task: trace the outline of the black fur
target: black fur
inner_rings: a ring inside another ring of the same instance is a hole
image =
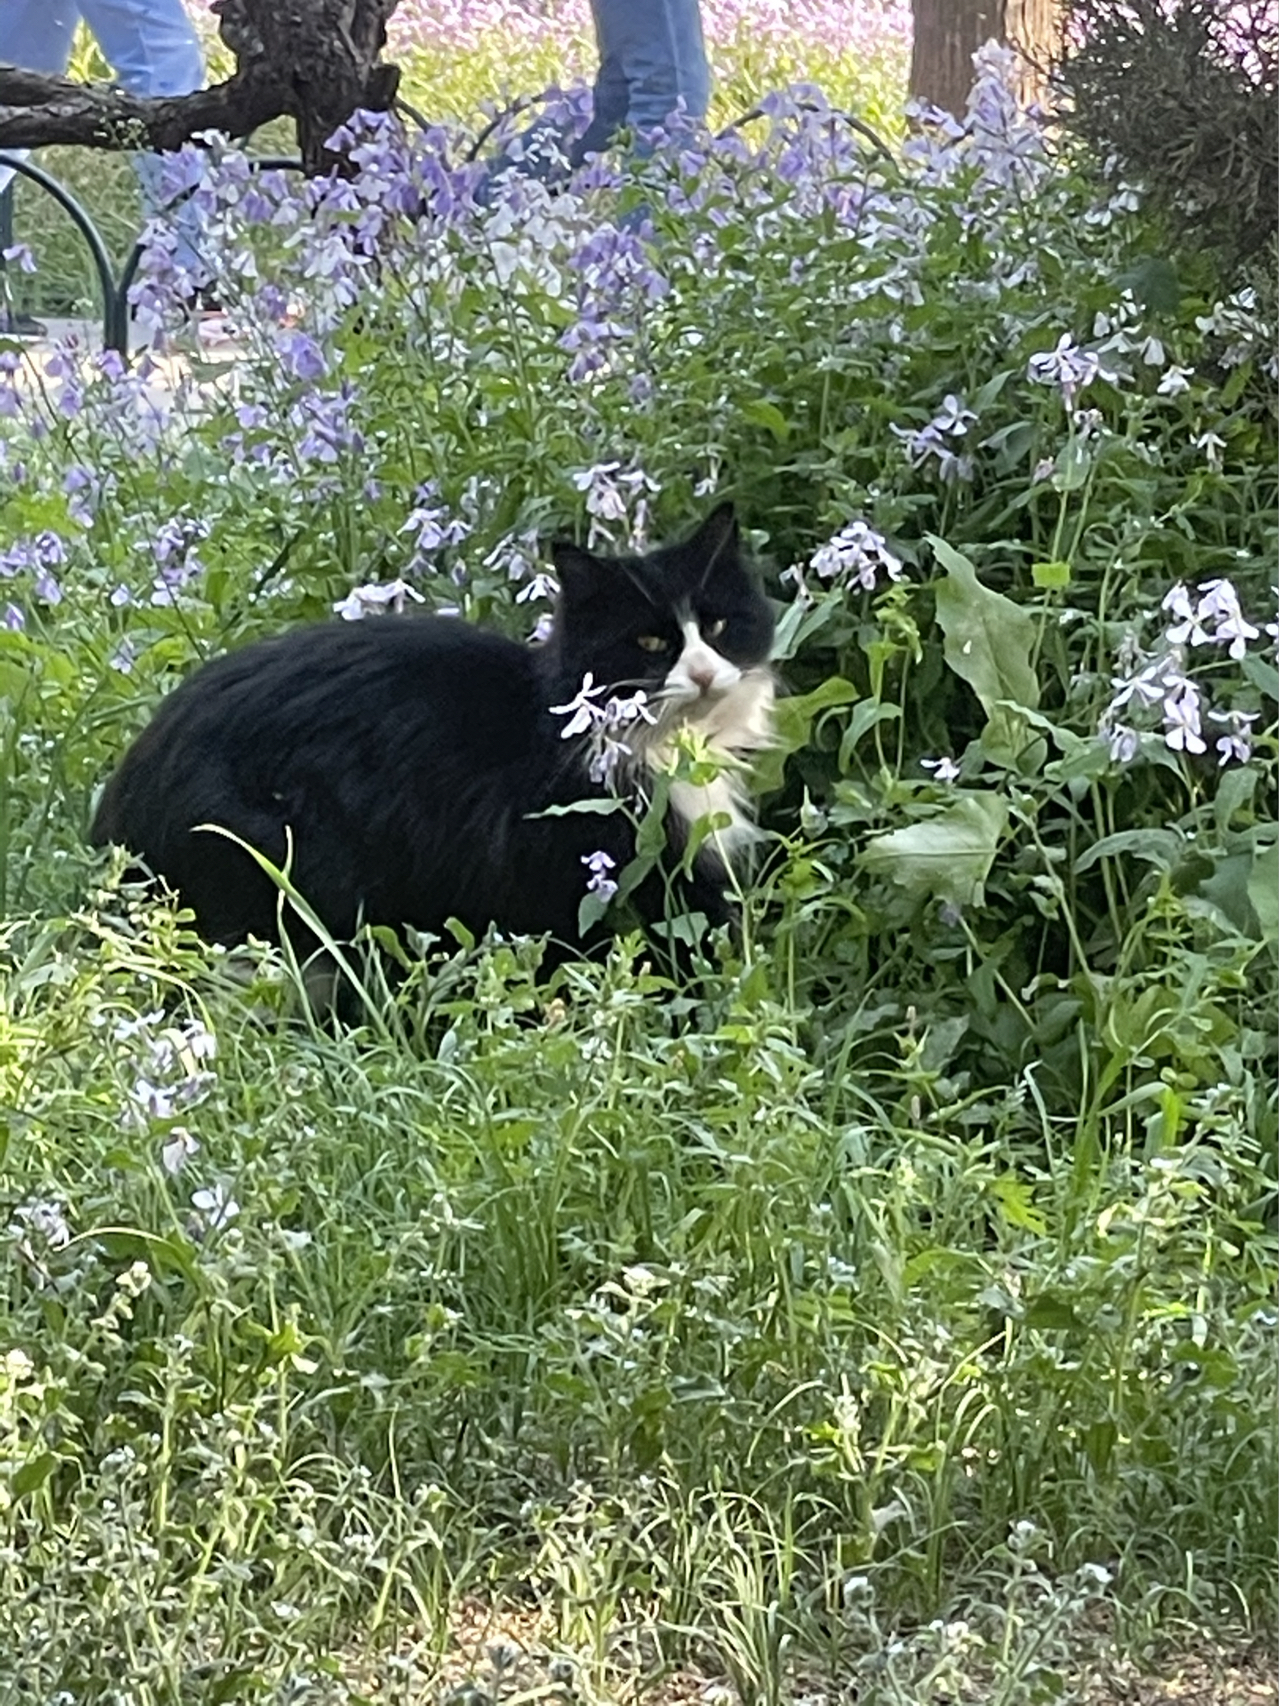
[[[310,626],[247,647],[203,666],[164,701],[106,786],[90,833],[95,844],[122,843],[180,894],[207,938],[227,943],[278,936],[276,887],[241,849],[196,825],[221,824],[282,866],[291,830],[293,882],[336,938],[347,939],[362,921],[439,932],[450,915],[478,934],[491,924],[508,933],[549,933],[563,945],[579,948],[578,911],[588,876],[581,857],[603,848],[621,870],[633,854],[633,832],[622,813],[541,818],[531,814],[603,792],[588,776],[589,751],[548,708],[571,700],[587,674],[621,692],[659,688],[672,659],[637,646],[641,633],[680,638],[673,607],[688,604],[702,622],[726,621],[714,648],[738,666],[763,664],[772,639],[772,614],[742,565],[732,510],[724,505],[687,541],[640,558],[602,560],[571,544],[555,549],[562,588],[552,640],[538,649],[450,619],[391,617]],[[718,922],[728,916],[723,865],[704,848],[685,902]],[[666,883],[650,880],[635,896],[642,916],[654,923],[665,903]]]

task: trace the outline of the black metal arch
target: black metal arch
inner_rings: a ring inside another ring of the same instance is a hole
[[[102,328],[103,348],[117,352],[127,362],[129,354],[129,290],[134,282],[145,245],[140,237],[133,246],[118,277],[100,232],[83,206],[53,175],[24,157],[0,149],[0,168],[7,168],[35,183],[64,209],[90,250],[102,295]],[[0,194],[0,248],[12,242],[12,180]],[[303,170],[298,156],[265,156],[250,159],[250,170]],[[170,209],[179,205],[194,191],[188,190],[169,204]]]

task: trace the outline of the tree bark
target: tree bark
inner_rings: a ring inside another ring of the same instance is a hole
[[[0,64],[0,149],[70,143],[105,149],[174,149],[202,130],[218,130],[240,138],[280,115],[294,119],[303,166],[310,174],[330,170],[338,161],[324,144],[357,108],[387,110],[394,98],[399,79],[398,67],[381,61],[387,21],[398,0],[217,0],[221,37],[236,59],[237,70],[227,82],[185,96],[144,99],[105,85],[85,85]]]
[[[1017,95],[1025,102],[1045,97],[1048,72],[1060,45],[1063,24],[1061,0],[913,0],[914,35],[909,86],[910,96],[962,116],[973,81],[972,55],[991,38],[1017,48],[1023,70]]]

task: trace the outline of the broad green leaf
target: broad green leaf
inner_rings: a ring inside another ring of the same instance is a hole
[[[1052,488],[1058,492],[1071,492],[1077,490],[1085,484],[1093,461],[1092,454],[1086,442],[1080,437],[1071,437],[1056,459],[1051,480]]]
[[[970,560],[935,535],[925,535],[948,578],[936,585],[936,616],[945,636],[944,654],[949,667],[973,689],[989,719],[980,744],[993,763],[1014,768],[1030,740],[1026,719],[1018,714],[1017,707],[1035,710],[1039,702],[1039,685],[1031,660],[1035,629],[1034,618],[1016,603],[982,585]]]
[[[778,443],[783,442],[789,437],[790,424],[777,406],[763,399],[751,399],[741,405],[741,414],[748,420],[767,429]]]
[[[919,897],[933,896],[961,907],[983,904],[983,885],[993,863],[1009,811],[1003,796],[986,792],[970,791],[959,794],[954,803],[931,817],[871,839],[859,858],[864,869],[886,877]]]
[[[1247,679],[1269,698],[1279,700],[1279,669],[1265,658],[1255,653],[1249,653],[1243,661],[1243,672]]]
[[[756,759],[753,768],[756,788],[761,792],[769,792],[781,786],[786,758],[807,743],[813,723],[826,711],[856,701],[859,696],[858,689],[850,682],[840,677],[831,677],[807,695],[779,699],[774,709],[774,740]]]
[[[10,1483],[12,1492],[15,1498],[19,1498],[41,1486],[52,1474],[58,1466],[58,1459],[53,1453],[43,1452],[22,1464],[13,1474]]]
[[[1247,894],[1260,924],[1263,938],[1273,943],[1279,938],[1279,841],[1257,849],[1253,856],[1252,867],[1247,883]]]
[[[1175,313],[1180,304],[1181,288],[1177,273],[1167,260],[1159,256],[1145,256],[1119,275],[1116,281],[1118,285],[1129,290],[1143,307],[1163,312]]]
[[[1184,853],[1185,839],[1179,830],[1151,826],[1145,829],[1122,831],[1099,840],[1083,851],[1075,863],[1076,873],[1082,873],[1103,859],[1126,853],[1144,860],[1165,872],[1170,871]]]

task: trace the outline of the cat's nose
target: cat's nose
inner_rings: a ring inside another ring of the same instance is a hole
[[[694,665],[689,670],[690,679],[703,695],[708,693],[714,685],[715,677],[715,668],[710,665]]]

